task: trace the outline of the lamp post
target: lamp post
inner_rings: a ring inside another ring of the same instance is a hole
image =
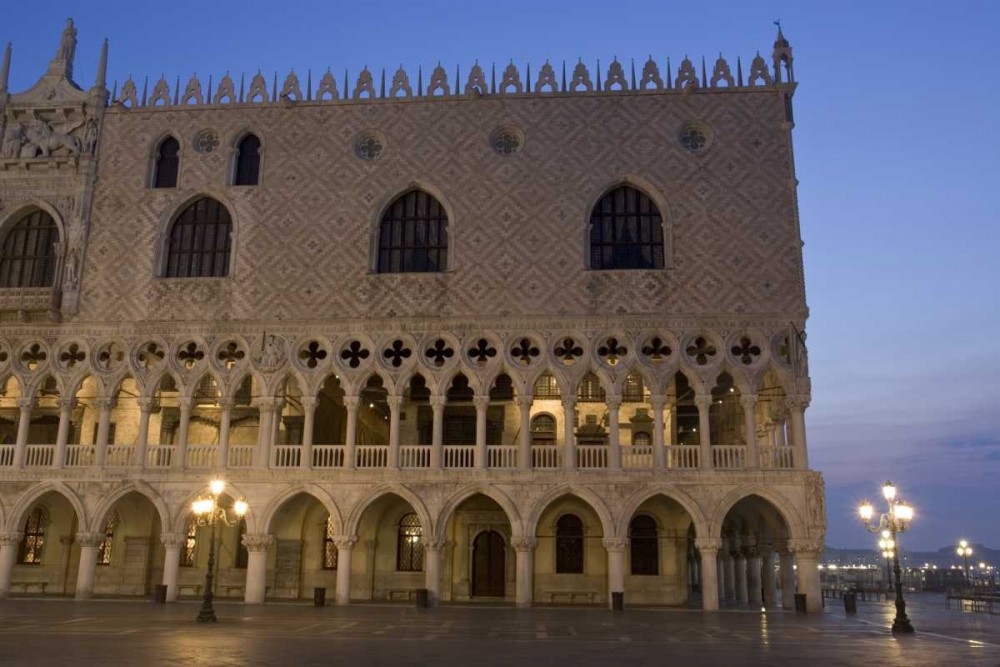
[[[219,479],[210,481],[210,494],[195,500],[192,504],[192,509],[198,526],[210,526],[211,530],[209,545],[209,553],[202,604],[196,619],[199,622],[216,622],[217,618],[213,606],[213,595],[212,591],[214,560],[215,526],[217,522],[221,522],[228,526],[235,525],[229,519],[227,510],[218,505],[218,500],[225,488],[225,482]],[[245,515],[248,509],[248,503],[242,498],[234,502],[233,509],[237,521]]]
[[[956,550],[958,555],[964,558],[964,572],[967,584],[969,579],[969,557],[973,554],[973,550],[966,540],[961,539]]]
[[[883,531],[883,539],[879,539],[879,545],[883,557],[886,563],[887,582],[890,589],[893,581],[891,566],[891,561],[894,551],[894,544],[887,536],[888,531]]]
[[[867,501],[863,502],[859,508],[859,513],[863,526],[870,532],[882,534],[885,540],[891,540],[893,547],[892,557],[895,580],[895,600],[896,614],[892,627],[892,633],[913,633],[914,629],[906,614],[899,560],[898,534],[906,531],[913,517],[913,507],[896,499],[897,489],[890,481],[886,481],[881,489],[889,511],[880,515],[877,523],[871,523],[874,516],[874,507]]]

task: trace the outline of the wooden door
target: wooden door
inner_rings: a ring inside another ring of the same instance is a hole
[[[505,596],[505,549],[504,540],[497,531],[483,531],[475,538],[473,553],[472,596],[501,597]]]

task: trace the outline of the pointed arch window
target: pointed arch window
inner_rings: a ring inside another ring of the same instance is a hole
[[[21,564],[41,565],[42,561],[43,548],[45,543],[45,526],[47,522],[47,517],[43,508],[37,507],[29,515],[25,523],[18,561]]]
[[[239,143],[237,147],[237,153],[235,162],[234,185],[239,186],[255,186],[259,184],[260,155],[261,141],[255,134],[247,134]]]
[[[112,553],[114,542],[114,535],[117,522],[117,516],[113,514],[107,518],[105,526],[105,535],[98,548],[98,557],[97,564],[106,566],[111,564],[112,560]]]
[[[216,200],[211,198],[201,198],[188,205],[175,220],[169,232],[165,270],[165,277],[224,277],[228,275],[230,258],[232,223],[228,209]]]
[[[414,513],[407,513],[399,520],[397,543],[397,571],[408,572],[417,572],[423,570],[423,556],[422,529],[419,517]]]
[[[579,517],[573,514],[566,514],[559,518],[556,527],[556,573],[582,574],[584,570],[584,532],[583,523]]]
[[[398,197],[386,210],[380,223],[377,268],[378,273],[433,272],[445,271],[447,267],[448,241],[448,217],[443,207],[437,199],[424,191],[412,190]]]
[[[622,185],[604,195],[592,210],[590,222],[590,269],[664,269],[664,241],[663,222],[659,209],[645,193],[631,186]]]
[[[158,147],[155,158],[153,188],[177,188],[179,169],[179,162],[180,144],[174,137],[170,136],[163,139]]]
[[[0,288],[9,287],[49,287],[53,286],[56,260],[55,244],[59,241],[59,232],[56,223],[49,214],[41,210],[35,210],[24,216],[7,231],[0,252]]]
[[[323,529],[323,569],[329,570],[333,570],[337,569],[338,553],[335,541],[336,534],[334,523],[332,517],[328,516],[322,527]]]
[[[551,372],[546,371],[539,376],[534,383],[533,392],[534,399],[560,399],[560,392],[557,380]]]
[[[195,564],[195,555],[197,543],[197,523],[196,519],[193,515],[188,518],[185,542],[180,556],[180,567],[193,567]]]
[[[606,393],[602,386],[598,377],[592,373],[588,373],[581,379],[577,394],[577,402],[606,402]]]
[[[631,575],[658,575],[659,565],[658,540],[657,526],[655,520],[647,515],[638,515],[632,519],[629,528],[629,540],[631,568]]]

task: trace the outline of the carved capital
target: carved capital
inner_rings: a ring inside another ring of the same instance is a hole
[[[701,394],[695,396],[694,400],[699,410],[708,410],[713,402],[713,397],[709,394],[707,395]]]
[[[511,543],[516,551],[531,551],[537,547],[537,538],[533,537],[528,537],[520,536],[511,538]]]
[[[303,396],[300,400],[302,405],[305,410],[315,410],[319,403],[318,397],[312,396]]]
[[[193,408],[194,404],[194,399],[191,397],[185,396],[181,396],[177,398],[178,402],[178,407],[181,413],[190,413]]]
[[[351,550],[358,543],[358,535],[339,535],[334,537],[334,542],[338,550]]]
[[[741,405],[744,409],[750,409],[755,408],[757,403],[758,397],[756,394],[747,394],[740,397],[740,401]]]
[[[0,533],[0,547],[17,547],[23,538],[23,533]]]
[[[71,411],[77,407],[78,403],[77,399],[70,397],[62,397],[57,400],[57,404],[61,411]]]
[[[703,554],[701,555],[711,556],[715,555],[723,546],[723,542],[721,538],[701,538],[699,537],[695,539],[695,547]]]
[[[423,542],[423,547],[426,552],[438,552],[446,546],[446,542],[444,540],[437,538],[433,538]]]
[[[169,549],[172,548],[180,548],[186,543],[187,535],[182,533],[163,533],[161,536],[161,541],[164,547]]]
[[[602,538],[602,544],[607,551],[612,552],[622,552],[627,549],[629,542],[627,538]]]
[[[22,412],[29,411],[33,409],[36,405],[36,401],[34,397],[22,397],[17,399],[16,403]]]
[[[434,409],[444,409],[447,403],[447,397],[442,395],[433,395],[429,397],[429,402],[433,410]]]
[[[660,394],[651,394],[649,398],[650,404],[653,409],[661,411],[666,407],[667,400],[667,396]]]
[[[606,407],[610,410],[619,410],[622,404],[622,396],[618,395],[611,395],[606,397],[606,402],[605,400]]]
[[[515,404],[522,410],[530,410],[533,404],[533,396],[525,396],[517,395],[514,400]]]
[[[791,410],[799,410],[803,411],[809,407],[810,403],[810,397],[807,395],[793,395],[786,398],[785,401],[786,406]]]
[[[799,538],[797,539],[789,539],[787,543],[787,549],[798,556],[818,558],[824,549],[824,538]]]
[[[386,401],[388,405],[392,411],[398,411],[401,406],[403,402],[403,396],[398,396],[390,395],[386,397]]]
[[[104,533],[92,532],[78,532],[76,535],[76,539],[81,548],[86,547],[92,548],[97,547],[102,543],[106,536]]]
[[[473,402],[477,410],[485,410],[488,406],[491,398],[487,395],[474,395]]]
[[[260,533],[258,534],[244,534],[242,537],[242,544],[251,552],[265,552],[274,544],[275,540],[274,535]]]
[[[356,411],[360,405],[360,396],[355,396],[346,395],[342,398],[346,409],[352,411]]]
[[[112,397],[102,397],[95,399],[94,404],[100,411],[112,411],[117,405],[117,399]]]

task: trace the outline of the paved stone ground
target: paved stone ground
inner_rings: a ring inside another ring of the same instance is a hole
[[[709,614],[688,610],[630,609],[620,615],[598,608],[540,608],[525,610],[493,606],[451,606],[426,611],[402,606],[360,605],[343,608],[282,604],[249,607],[232,603],[218,603],[219,624],[201,625],[194,622],[198,606],[192,602],[161,606],[143,601],[114,601],[0,600],[0,666],[167,665],[227,667],[233,665],[433,665],[473,667],[546,665],[553,667],[616,667],[620,665],[836,665],[981,665],[1000,666],[1000,618],[945,611],[941,600],[915,600],[912,617],[919,630],[915,636],[894,638],[885,623],[892,618],[891,605],[860,603],[858,616],[847,618],[837,600],[821,615],[802,616],[787,612],[723,611]]]

